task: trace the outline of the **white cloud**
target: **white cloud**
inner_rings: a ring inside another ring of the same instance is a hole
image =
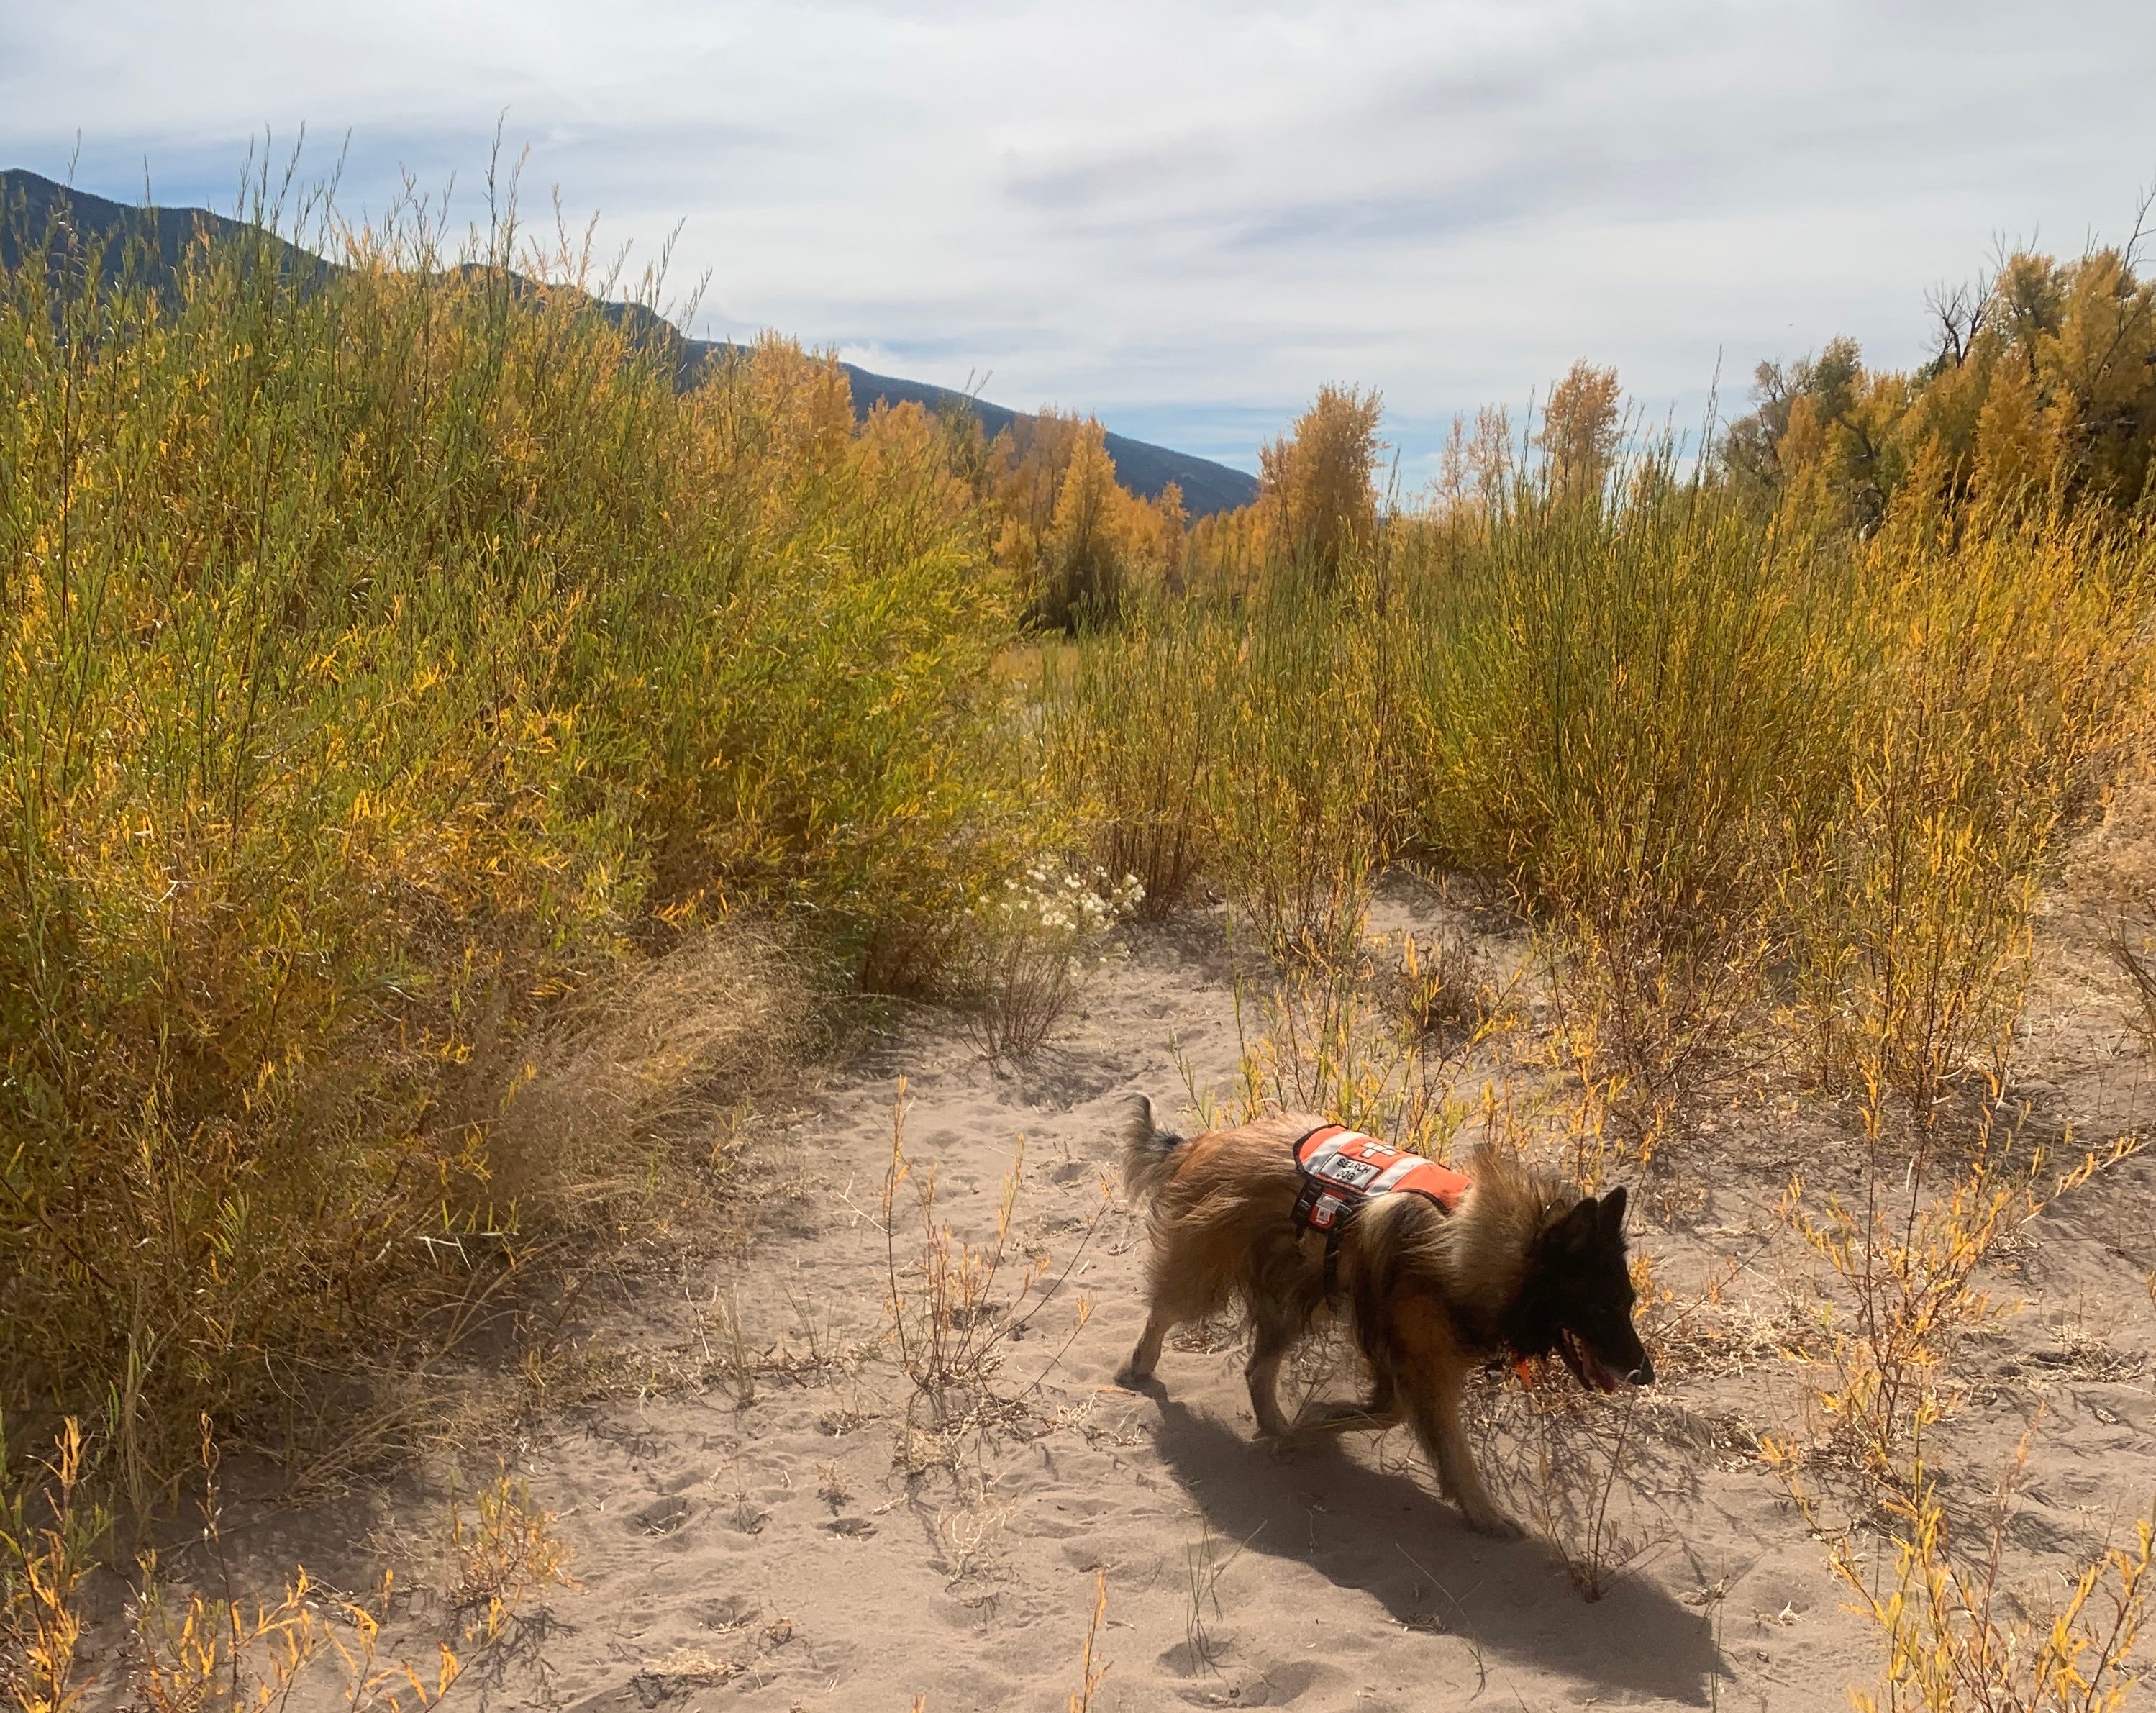
[[[567,208],[603,210],[603,235],[651,253],[679,223],[675,280],[709,275],[701,331],[777,326],[889,372],[953,383],[992,372],[991,397],[1095,408],[1116,427],[1240,461],[1327,379],[1382,386],[1414,474],[1450,413],[1491,397],[1518,403],[1582,353],[1616,365],[1650,411],[1694,422],[1720,354],[1725,397],[1740,397],[1753,362],[1852,331],[1883,362],[1920,356],[1924,288],[1976,270],[1999,233],[2076,249],[2091,233],[2117,235],[2156,164],[2156,111],[2143,85],[2156,53],[2156,12],[2143,4],[1899,3],[1574,3],[1021,5],[413,3],[330,6],[228,0],[38,8],[9,0],[0,15],[0,157],[59,174],[80,136],[79,183],[131,197],[148,175],[161,200],[228,205],[249,138],[309,126],[323,166],[349,131],[345,200],[379,208],[406,168],[431,187],[454,172],[469,197],[499,114],[511,144],[530,143],[526,205],[557,184]]]

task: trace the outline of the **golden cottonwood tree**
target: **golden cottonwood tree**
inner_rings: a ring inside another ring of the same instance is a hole
[[[1564,378],[1553,387],[1544,409],[1543,424],[1536,442],[1548,459],[1551,481],[1555,490],[1568,496],[1599,494],[1608,474],[1620,438],[1620,387],[1616,369],[1594,367],[1583,358],[1575,362]]]
[[[1122,605],[1124,566],[1127,546],[1113,463],[1106,449],[1104,433],[1097,423],[1088,423],[1080,433],[1060,486],[1049,530],[1042,542],[1044,567],[1048,577],[1044,595],[1049,613],[1066,622],[1087,616],[1110,616]]]
[[[1272,533],[1273,551],[1303,568],[1321,587],[1337,582],[1344,557],[1375,537],[1378,514],[1375,477],[1379,451],[1378,432],[1383,403],[1378,392],[1327,386],[1295,424],[1291,435],[1260,449],[1260,505]]]
[[[2137,277],[2130,248],[2097,249],[2072,262],[2017,252],[1981,285],[1933,300],[1939,323],[1934,358],[1913,373],[1866,370],[1854,340],[1834,339],[1814,358],[1758,367],[1752,413],[1730,426],[1721,454],[1732,475],[1783,504],[1826,503],[1866,530],[1901,508],[2013,507],[2033,495],[2123,510],[2146,500],[2156,471],[2156,285]]]
[[[1033,623],[1067,630],[1088,619],[1111,618],[1141,582],[1178,587],[1183,573],[1187,516],[1179,485],[1170,484],[1152,501],[1122,488],[1099,422],[1045,410],[1013,423],[989,449],[992,495],[1002,515],[996,557],[1028,592],[1028,609]]]

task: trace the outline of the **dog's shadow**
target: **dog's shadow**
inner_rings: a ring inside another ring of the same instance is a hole
[[[1584,1603],[1545,1543],[1491,1541],[1471,1533],[1451,1506],[1404,1475],[1385,1474],[1323,1444],[1284,1455],[1218,1421],[1156,1394],[1162,1413],[1157,1449],[1219,1536],[1247,1543],[1250,1551],[1305,1563],[1337,1585],[1372,1594],[1400,1623],[1460,1636],[1476,1649],[1527,1661],[1609,1690],[1697,1705],[1707,1704],[1711,1674],[1727,1676],[1705,1613],[1688,1609],[1643,1577],[1625,1577],[1599,1602]]]

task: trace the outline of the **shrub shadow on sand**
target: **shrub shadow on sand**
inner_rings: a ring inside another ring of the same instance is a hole
[[[1406,1476],[1375,1470],[1331,1448],[1301,1449],[1284,1456],[1211,1418],[1162,1397],[1158,1451],[1217,1532],[1262,1554],[1303,1562],[1338,1586],[1370,1594],[1401,1624],[1439,1628],[1487,1652],[1560,1670],[1602,1690],[1705,1706],[1711,1675],[1731,1675],[1713,1642],[1709,1620],[1643,1577],[1626,1577],[1599,1603],[1583,1603],[1545,1543],[1490,1541],[1471,1534],[1447,1502]]]

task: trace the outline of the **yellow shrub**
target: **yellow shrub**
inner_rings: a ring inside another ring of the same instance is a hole
[[[613,326],[578,289],[508,273],[506,230],[473,268],[440,267],[424,233],[358,240],[339,274],[297,274],[267,237],[198,249],[171,295],[136,290],[55,231],[0,288],[0,1392],[62,1408],[112,1408],[116,1467],[133,1501],[149,1506],[202,1413],[271,1443],[322,1418],[332,1376],[360,1377],[415,1313],[521,1253],[526,1215],[495,1193],[490,1136],[535,1018],[685,927],[744,910],[798,915],[840,967],[882,984],[926,984],[963,904],[1032,843],[1032,808],[1003,762],[1009,722],[991,665],[1014,613],[946,436],[916,416],[891,413],[857,435],[837,367],[768,339],[677,392],[675,348]]]

